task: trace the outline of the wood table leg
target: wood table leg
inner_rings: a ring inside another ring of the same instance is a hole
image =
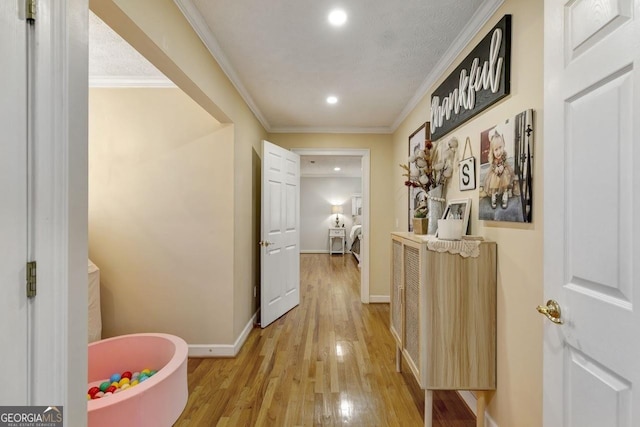
[[[401,356],[402,358],[401,348],[397,346],[396,347],[396,372],[401,372]]]
[[[486,398],[486,391],[478,391],[477,394],[476,422],[476,427],[485,427],[485,420]]]
[[[424,427],[432,427],[433,413],[432,414],[433,404],[433,390],[428,390],[428,388],[425,392],[425,414]]]

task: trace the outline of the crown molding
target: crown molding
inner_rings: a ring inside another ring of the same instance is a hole
[[[301,173],[300,177],[303,178],[356,178],[361,179],[362,177],[362,173],[356,173],[334,174],[319,174]]]
[[[343,134],[392,134],[394,130],[389,127],[352,127],[344,128],[346,127],[334,128],[312,127],[279,127],[270,129],[269,133],[320,133]]]
[[[194,30],[217,62],[227,77],[239,93],[240,95],[267,132],[271,132],[271,126],[263,115],[246,89],[234,68],[229,61],[223,51],[207,24],[195,5],[192,0],[173,0]]]
[[[175,88],[177,87],[172,81],[165,77],[139,77],[117,76],[89,76],[89,87],[94,88]]]
[[[391,133],[395,132],[400,125],[415,108],[420,101],[427,95],[429,90],[440,78],[453,63],[461,53],[491,18],[504,2],[504,0],[486,0],[474,15],[470,21],[454,41],[451,46],[436,65],[427,76],[414,95],[409,101],[391,127]]]
[[[486,0],[477,11],[440,60],[427,76],[391,126],[373,127],[326,128],[310,127],[272,127],[268,122],[242,83],[236,71],[229,61],[192,0],[173,0],[199,37],[220,66],[223,71],[253,113],[268,133],[299,133],[392,134],[416,107],[421,100],[427,95],[430,88],[436,83],[504,2],[504,0]]]

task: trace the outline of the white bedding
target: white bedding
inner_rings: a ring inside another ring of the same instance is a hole
[[[360,235],[362,231],[361,232],[362,225],[353,225],[350,232],[350,240],[353,241],[356,237],[356,236]]]

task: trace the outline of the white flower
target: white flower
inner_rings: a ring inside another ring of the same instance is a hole
[[[422,168],[423,168],[427,166],[427,163],[425,159],[421,158],[417,158],[415,162],[417,167]]]
[[[416,156],[415,155],[411,155],[408,159],[408,162],[411,163],[415,162],[416,158]]]
[[[438,164],[433,165],[433,169],[437,171],[439,171],[443,169],[444,167],[444,163],[442,162],[436,163]]]
[[[426,175],[424,174],[419,177],[419,182],[424,185],[427,185],[429,182],[429,177]]]

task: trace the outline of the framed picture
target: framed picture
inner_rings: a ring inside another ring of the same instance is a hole
[[[533,110],[529,109],[481,133],[480,173],[479,182],[480,187],[478,215],[480,220],[520,222],[532,222],[532,182],[534,138],[533,117]]]
[[[416,153],[425,148],[425,141],[429,136],[429,122],[426,122],[409,136],[409,156],[415,155]],[[408,192],[408,230],[409,232],[413,231],[412,219],[414,215],[415,210],[426,195],[423,190],[419,188],[409,187]],[[411,168],[410,173],[412,176],[418,174],[418,171],[414,169],[415,167],[410,161],[409,164]]]
[[[464,198],[460,199],[449,200],[443,214],[442,219],[459,219],[463,220],[462,227],[462,234],[466,235],[467,233],[471,207],[471,198]]]

